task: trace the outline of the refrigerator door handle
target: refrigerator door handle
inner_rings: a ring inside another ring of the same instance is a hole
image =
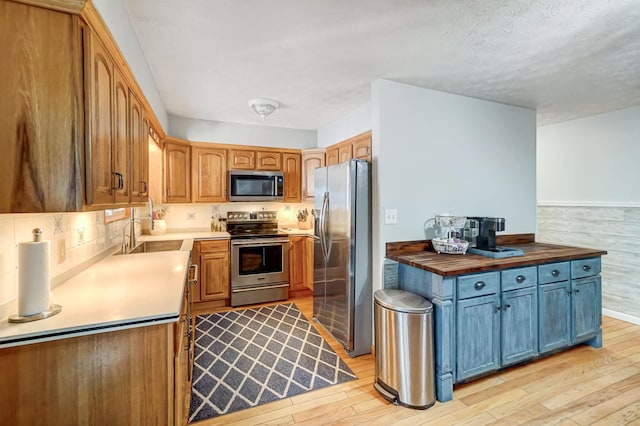
[[[325,210],[327,199],[327,193],[325,192],[323,196],[322,205],[320,212],[318,223],[319,227],[318,234],[320,240],[320,244],[323,257],[325,261],[327,261],[326,250],[325,229],[324,224],[325,220],[326,208]]]
[[[327,262],[328,262],[330,255],[331,242],[330,241],[327,234],[327,230],[329,229],[329,219],[328,215],[329,205],[329,193],[325,192],[323,199],[321,222],[322,226],[321,230],[321,234],[323,249],[323,254]]]

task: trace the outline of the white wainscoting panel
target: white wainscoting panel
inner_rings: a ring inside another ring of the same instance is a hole
[[[640,321],[640,207],[610,206],[582,206],[538,205],[537,242],[544,242],[605,250],[609,253],[602,258],[602,277],[603,307],[607,312],[620,313],[622,317],[631,317]]]

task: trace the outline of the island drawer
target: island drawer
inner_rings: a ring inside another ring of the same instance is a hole
[[[576,260],[571,262],[571,278],[574,279],[581,278],[598,275],[601,271],[601,261],[600,257],[596,258],[593,258]]]
[[[560,263],[555,263],[543,265],[538,266],[538,280],[539,284],[544,284],[548,283],[564,281],[569,280],[570,276],[570,262],[558,262]]]
[[[530,267],[527,267],[505,270],[501,272],[502,291],[506,291],[530,287],[537,285],[537,269],[534,265]]]
[[[500,291],[500,272],[489,272],[487,273],[483,273],[457,277],[457,289],[458,299],[463,299],[467,298],[499,293]]]

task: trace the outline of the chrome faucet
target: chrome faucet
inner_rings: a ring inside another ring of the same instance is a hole
[[[135,208],[130,208],[130,218],[128,222],[123,226],[122,245],[122,254],[127,254],[127,248],[128,246],[130,251],[132,249],[136,246],[135,223],[140,223],[139,220],[135,219]],[[129,242],[126,241],[126,229],[128,224],[130,228],[129,231]]]

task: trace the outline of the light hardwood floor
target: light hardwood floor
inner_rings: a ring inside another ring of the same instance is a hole
[[[198,426],[213,425],[288,425],[292,424],[313,425],[355,425],[359,424],[382,425],[474,425],[497,424],[506,425],[525,424],[548,425],[609,425],[640,424],[640,326],[603,316],[604,346],[600,350],[584,345],[520,366],[514,367],[454,388],[453,400],[445,403],[438,402],[428,410],[414,410],[389,404],[373,389],[374,371],[374,359],[371,354],[350,359],[341,347],[324,329],[319,331],[356,374],[357,380],[193,424]],[[292,299],[309,320],[312,315],[312,297]]]

